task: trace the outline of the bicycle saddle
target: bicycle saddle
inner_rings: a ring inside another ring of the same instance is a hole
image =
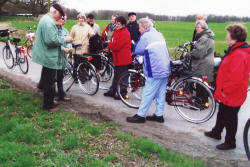
[[[78,47],[82,46],[82,44],[73,44],[72,42],[72,47],[76,49]]]

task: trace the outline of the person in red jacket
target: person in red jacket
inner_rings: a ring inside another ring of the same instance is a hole
[[[223,150],[227,150],[236,148],[236,140],[235,138],[237,130],[238,120],[238,113],[242,104],[243,104],[246,98],[250,72],[250,49],[247,43],[245,42],[247,37],[247,31],[242,25],[238,24],[229,25],[226,29],[227,31],[226,41],[229,46],[229,48],[225,56],[222,61],[217,74],[216,85],[216,89],[214,94],[214,98],[219,101],[219,109],[215,126],[211,131],[203,133],[208,137],[219,140],[221,139],[221,134],[224,128],[226,129],[226,133],[225,142],[216,146],[217,149]]]
[[[108,46],[112,52],[113,61],[114,67],[114,75],[113,79],[112,84],[108,92],[104,93],[104,96],[108,96],[113,97],[116,99],[119,99],[119,96],[115,96],[117,89],[117,84],[120,74],[121,74],[129,69],[129,65],[132,63],[131,46],[131,39],[130,34],[126,27],[126,19],[122,16],[120,16],[116,18],[116,28],[113,34],[113,36],[112,40],[108,45]],[[120,91],[125,95],[126,93],[126,89],[125,87]]]

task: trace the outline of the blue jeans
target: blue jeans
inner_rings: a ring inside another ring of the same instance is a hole
[[[142,99],[137,115],[142,116],[140,117],[145,117],[148,110],[152,103],[155,98],[156,102],[156,110],[155,115],[158,116],[163,116],[163,114],[165,103],[166,91],[166,87],[168,79],[168,77],[164,78],[157,78],[159,79],[151,78],[147,78],[146,81],[144,89],[143,87]]]

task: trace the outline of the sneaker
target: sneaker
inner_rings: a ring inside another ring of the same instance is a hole
[[[211,138],[218,140],[221,140],[221,135],[218,135],[212,132],[213,131],[207,131],[209,132],[204,132],[204,135]]]
[[[139,115],[136,114],[132,117],[127,117],[127,122],[134,123],[145,123],[145,121],[146,121],[144,117],[139,116]]]
[[[60,109],[55,107],[53,108],[48,109],[49,112],[55,112],[59,110]]]
[[[107,97],[114,97],[115,95],[113,92],[109,91],[103,94],[103,95]]]
[[[157,116],[154,114],[151,116],[146,116],[146,120],[151,121],[155,121],[161,123],[165,122],[164,121],[164,120],[163,116]]]
[[[119,95],[115,95],[114,98],[116,100],[121,100],[120,96]],[[124,95],[122,95],[123,100],[124,99],[128,99],[128,95],[126,94]]]
[[[236,148],[236,144],[233,144],[223,143],[216,146],[216,148],[220,150],[226,150],[235,149]]]

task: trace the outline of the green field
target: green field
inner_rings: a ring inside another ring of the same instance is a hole
[[[194,29],[194,23],[192,22],[178,22],[160,21],[156,21],[155,23],[155,27],[161,32],[162,32],[166,40],[166,42],[171,54],[172,53],[175,47],[186,42],[191,40]],[[209,27],[212,29],[215,34],[215,51],[223,55],[224,54],[224,50],[228,48],[225,42],[225,38],[226,34],[225,27],[231,23],[209,23]],[[38,21],[34,21],[34,19],[31,20],[33,21],[25,21],[21,20],[15,21],[17,20],[12,18],[11,20],[12,26],[22,29],[26,30],[28,26],[32,26],[37,25]],[[100,27],[102,31],[105,27],[110,21],[106,20],[96,20],[96,22]],[[72,26],[77,23],[76,20],[68,20],[65,26],[70,32]],[[246,28],[250,31],[250,24],[248,23],[249,24],[245,24]],[[247,39],[248,42],[250,39],[250,34]],[[10,18],[7,19],[10,20]]]

